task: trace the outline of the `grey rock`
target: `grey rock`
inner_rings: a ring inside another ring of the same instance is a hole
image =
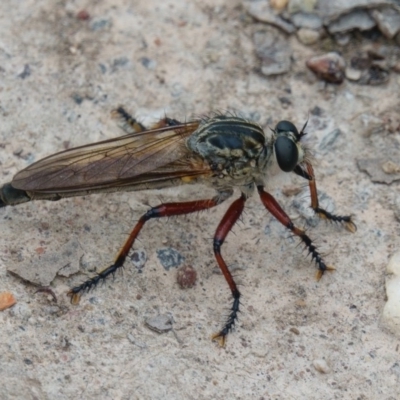
[[[160,261],[160,262],[165,269],[168,270],[172,268],[176,268],[177,267],[183,262],[184,258],[178,251],[170,247],[171,248],[166,248],[158,250],[157,251],[157,256]]]
[[[291,19],[294,25],[298,28],[305,28],[314,30],[318,30],[322,28],[323,27],[322,20],[319,16],[315,14],[299,12],[291,16]]]
[[[79,271],[79,263],[84,251],[77,240],[70,240],[58,249],[53,249],[51,253],[36,254],[32,254],[30,258],[20,263],[14,263],[6,269],[12,273],[19,276],[24,280],[40,286],[49,286],[56,276],[56,275],[69,276]]]
[[[359,170],[366,172],[371,178],[371,182],[390,184],[396,181],[400,181],[400,165],[396,164],[394,158],[393,160],[388,157],[382,158],[360,159],[357,162]],[[388,164],[389,160],[390,161],[399,168],[398,172],[395,167],[390,170],[387,167],[393,164]]]
[[[366,10],[355,10],[338,18],[327,26],[328,31],[332,34],[350,31],[354,29],[358,29],[362,31],[372,29],[376,25],[375,21]]]
[[[246,10],[252,17],[261,22],[264,22],[277,27],[289,34],[295,33],[296,29],[292,23],[284,19],[272,8],[270,6],[268,1],[244,1],[243,5]]]
[[[385,8],[381,10],[373,10],[370,15],[373,17],[377,24],[380,30],[386,37],[390,39],[394,37],[400,30],[400,13],[395,10],[391,8]]]
[[[288,4],[288,12],[291,14],[299,12],[312,12],[315,8],[318,2],[317,0],[290,0]]]
[[[319,16],[323,19],[325,24],[328,24],[336,19],[341,16],[349,13],[355,10],[362,10],[371,9],[379,7],[390,6],[399,10],[400,6],[398,0],[334,0],[336,1],[328,0],[319,0],[317,10]]]

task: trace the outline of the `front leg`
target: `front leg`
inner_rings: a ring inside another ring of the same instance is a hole
[[[317,265],[318,271],[316,277],[318,281],[322,276],[325,271],[331,271],[335,269],[334,267],[326,265],[321,255],[318,251],[316,247],[305,231],[295,226],[291,219],[281,207],[272,195],[265,191],[262,186],[258,186],[257,188],[262,202],[268,211],[280,222],[294,234],[300,238],[308,250],[309,253]]]
[[[306,162],[305,164],[307,171],[298,165],[294,170],[296,174],[308,180],[311,198],[311,207],[317,215],[321,218],[336,222],[343,223],[347,230],[353,233],[357,232],[357,227],[353,221],[351,216],[345,216],[335,215],[329,212],[324,209],[319,207],[318,195],[317,190],[315,177],[313,168],[310,162]]]

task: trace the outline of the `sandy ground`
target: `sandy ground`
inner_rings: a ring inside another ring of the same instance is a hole
[[[300,127],[309,116],[307,143],[314,151],[318,187],[330,211],[353,215],[359,229],[355,235],[325,221],[308,227],[296,204],[309,204],[307,190],[289,198],[282,193],[283,186],[303,187],[304,181],[290,176],[271,191],[300,227],[305,226],[335,270],[316,282],[314,265],[289,233],[266,212],[256,195],[248,202],[245,214],[229,236],[222,250],[243,291],[240,321],[223,350],[209,339],[221,326],[231,302],[230,291],[213,258],[211,237],[228,204],[191,216],[149,222],[135,247],[146,251],[148,259],[141,273],[128,262],[125,271],[84,297],[78,307],[70,304],[65,291],[110,263],[133,225],[150,204],[207,197],[205,188],[189,187],[149,192],[96,195],[54,202],[36,202],[0,209],[0,290],[13,292],[19,303],[0,314],[0,399],[338,399],[398,399],[400,395],[400,339],[383,328],[380,319],[385,300],[385,265],[399,246],[400,227],[392,208],[400,186],[373,184],[367,174],[358,170],[356,161],[398,148],[399,134],[367,132],[366,120],[399,111],[399,75],[393,75],[385,87],[358,86],[347,82],[340,86],[321,85],[304,67],[304,60],[317,52],[290,38],[293,60],[292,73],[270,79],[259,75],[251,37],[255,30],[264,28],[247,17],[238,1],[126,0],[88,2],[40,0],[0,1],[0,174],[2,182],[10,181],[13,175],[31,162],[66,148],[121,135],[109,112],[120,103],[150,125],[165,114],[181,120],[214,110],[235,110],[267,127],[286,118]],[[55,279],[50,285],[59,298],[56,305],[47,294],[35,294],[35,287],[6,271],[20,265],[37,275],[55,265],[62,267],[72,262],[58,253],[69,242],[79,243],[70,258],[79,259],[81,273]],[[176,282],[176,269],[164,270],[156,251],[173,247],[199,273],[196,287],[182,291]],[[147,329],[144,319],[166,313],[174,318],[173,331],[162,334]],[[338,127],[341,133],[333,144],[323,147],[323,139]],[[75,17],[80,10],[87,10],[92,18],[87,21]],[[291,100],[282,106],[281,97]]]

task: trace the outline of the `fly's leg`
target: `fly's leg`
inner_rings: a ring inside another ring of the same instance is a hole
[[[119,127],[129,134],[135,134],[148,130],[145,126],[138,121],[121,106],[112,111],[112,116],[119,120]],[[166,117],[156,123],[156,124],[150,128],[154,129],[166,127],[178,125],[181,125],[182,123],[174,119]]]
[[[221,192],[212,199],[203,200],[179,203],[166,203],[152,208],[141,217],[132,231],[116,258],[115,263],[106,268],[93,277],[79,285],[71,289],[68,294],[73,304],[78,304],[81,296],[82,292],[87,291],[96,286],[100,281],[104,281],[107,277],[114,274],[119,268],[123,267],[125,261],[128,254],[140,232],[146,222],[151,219],[156,218],[173,216],[193,213],[194,212],[209,209],[219,204],[230,196],[232,192],[228,191],[226,192]]]
[[[132,116],[121,106],[120,106],[111,112],[112,117],[118,120],[120,128],[129,134],[133,134],[142,132],[146,130],[146,127],[138,121]]]
[[[316,264],[318,269],[316,277],[318,281],[321,278],[325,271],[331,271],[335,269],[331,266],[327,266],[322,257],[318,251],[316,247],[305,231],[295,226],[288,215],[286,213],[281,207],[272,195],[265,191],[262,186],[258,186],[257,188],[262,202],[268,211],[280,222],[286,227],[294,234],[299,237],[306,247],[309,253]]]
[[[313,167],[308,161],[306,164],[307,171],[306,171],[298,165],[295,169],[294,172],[300,176],[308,180],[311,198],[311,207],[317,215],[321,218],[326,219],[330,221],[336,222],[343,223],[347,230],[353,233],[357,232],[357,227],[353,221],[351,216],[345,216],[335,215],[329,212],[324,209],[319,207],[318,195],[316,186],[316,182]]]
[[[243,193],[241,197],[233,202],[225,214],[218,227],[215,234],[213,244],[215,257],[220,268],[230,288],[233,298],[233,303],[227,321],[222,330],[212,336],[212,339],[217,341],[222,348],[225,344],[227,335],[233,328],[238,317],[240,302],[240,297],[241,295],[231,274],[221,254],[221,249],[226,237],[242,213],[243,211],[245,202],[247,198]]]

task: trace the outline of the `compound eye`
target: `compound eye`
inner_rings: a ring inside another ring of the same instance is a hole
[[[297,164],[298,163],[299,153],[297,146],[295,142],[289,138],[285,136],[279,136],[276,140],[274,145],[276,158],[279,166],[283,172],[289,172],[293,171]]]
[[[278,133],[286,132],[290,132],[294,133],[296,137],[299,137],[299,134],[297,129],[295,126],[292,122],[285,120],[279,121],[275,128],[275,131]]]

